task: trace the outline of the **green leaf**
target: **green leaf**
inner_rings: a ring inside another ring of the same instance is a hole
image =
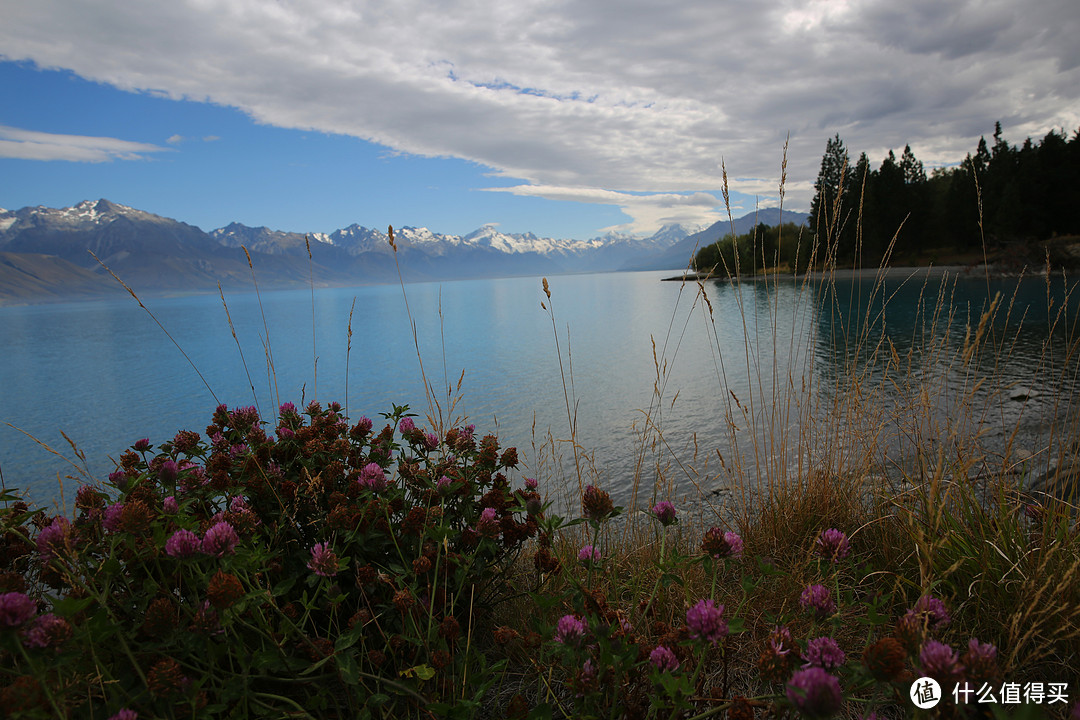
[[[542,703],[533,708],[528,715],[528,720],[552,720],[553,716],[553,707],[547,703]]]
[[[757,556],[755,560],[758,566],[758,571],[764,576],[783,576],[787,574],[775,566],[772,562]]]
[[[280,653],[268,649],[256,652],[252,655],[251,666],[253,670],[262,671],[273,668],[277,668],[281,665],[280,660]]]
[[[563,598],[550,593],[536,592],[531,592],[529,595],[538,610],[547,610],[563,602]]]
[[[95,601],[93,598],[84,598],[80,599],[74,598],[64,598],[53,603],[53,611],[58,615],[62,617],[70,617],[83,610]]]
[[[22,499],[18,494],[17,488],[7,488],[0,491],[0,502],[16,502]]]
[[[658,682],[662,689],[664,695],[672,700],[675,708],[686,706],[685,698],[692,693],[688,680],[684,675],[665,672],[654,672],[653,676]],[[659,698],[653,698],[655,702]]]
[[[343,650],[347,649],[356,643],[360,636],[362,629],[361,627],[357,627],[339,636],[335,642],[335,652],[339,652]]]
[[[120,562],[116,556],[111,556],[102,564],[102,575],[105,577],[115,577],[121,575],[122,567]]]
[[[341,678],[347,685],[355,686],[359,684],[359,668],[355,659],[350,653],[343,653],[336,656],[337,664]]]
[[[422,664],[417,666],[400,671],[399,676],[407,677],[411,678],[415,676],[422,681],[430,680],[435,674],[435,670],[425,664]]]
[[[744,594],[750,594],[757,588],[760,583],[760,578],[744,575],[741,580],[741,586]]]
[[[289,592],[295,583],[297,576],[293,575],[286,578],[273,587],[272,594],[275,596],[282,596]]]
[[[684,580],[679,576],[672,573],[665,573],[661,576],[660,581],[664,588],[669,588],[673,583],[684,587]]]
[[[874,626],[881,625],[889,622],[891,618],[878,612],[876,604],[870,604],[867,609],[866,617],[861,617],[857,618],[857,621],[862,624]]]
[[[454,708],[449,703],[441,702],[436,703],[430,703],[425,706],[425,710],[437,717],[451,717],[451,713]]]

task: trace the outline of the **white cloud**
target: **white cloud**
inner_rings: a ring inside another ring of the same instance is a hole
[[[838,132],[854,155],[865,149],[876,165],[887,150],[908,144],[928,166],[959,160],[1001,119],[1011,141],[1059,126],[1080,127],[1080,17],[1073,0],[773,0],[722,4],[709,0],[459,0],[455,2],[330,0],[144,0],[135,6],[123,0],[39,0],[8,5],[0,31],[1,56],[72,70],[82,76],[122,88],[239,107],[261,123],[353,135],[405,153],[464,158],[534,187],[598,188],[625,193],[719,193],[722,159],[730,175],[755,181],[731,181],[732,190],[764,194],[763,203],[775,202],[783,143],[789,134],[787,208],[806,209],[827,138]],[[657,205],[613,203],[633,210]]]
[[[144,160],[148,154],[167,150],[155,145],[111,138],[57,134],[25,130],[7,126],[0,126],[0,157],[40,161],[105,162],[116,160]]]
[[[182,143],[191,141],[214,142],[220,140],[220,137],[215,135],[210,135],[200,138],[190,137],[186,137],[179,134],[174,134],[167,139],[166,142],[172,145],[178,145]]]
[[[626,223],[600,229],[604,232],[615,232],[650,235],[666,224],[677,223],[690,226],[706,226],[723,218],[725,214],[717,208],[723,202],[712,194],[701,192],[682,194],[666,193],[636,194],[593,188],[580,188],[544,185],[520,185],[516,186],[485,188],[488,192],[505,192],[520,196],[538,197],[554,200],[618,206],[631,220]]]

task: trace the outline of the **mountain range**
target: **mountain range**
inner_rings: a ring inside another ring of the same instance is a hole
[[[772,208],[702,230],[669,224],[648,239],[613,233],[584,241],[544,238],[531,233],[507,234],[489,224],[463,236],[435,233],[425,228],[405,227],[394,230],[396,253],[386,233],[354,224],[329,234],[285,232],[235,223],[207,232],[191,225],[102,199],[60,209],[38,206],[12,211],[0,209],[0,302],[35,302],[124,291],[104,266],[138,293],[212,291],[218,288],[251,289],[253,272],[261,288],[358,284],[397,281],[399,268],[405,281],[628,270],[685,268],[695,246],[713,241],[733,229],[743,233],[758,223],[775,224],[781,216]],[[784,212],[783,221],[805,222],[805,214]]]

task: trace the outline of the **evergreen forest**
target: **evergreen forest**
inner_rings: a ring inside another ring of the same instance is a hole
[[[1069,135],[1065,131],[1051,130],[1039,142],[1028,138],[1019,146],[1008,143],[998,121],[990,143],[982,136],[975,150],[958,163],[927,172],[908,144],[898,159],[891,149],[875,170],[864,151],[852,165],[849,152],[839,134],[828,140],[816,181],[808,228],[760,226],[740,237],[727,236],[699,251],[695,264],[700,271],[715,267],[745,273],[775,267],[799,271],[835,260],[838,266],[854,267],[984,260],[1017,267],[1050,264],[1072,269],[1076,262],[1066,248],[1080,240],[1080,129]]]

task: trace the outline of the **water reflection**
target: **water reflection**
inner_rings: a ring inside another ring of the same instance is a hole
[[[935,457],[966,464],[957,471],[972,474],[1016,467],[1018,460],[1027,459],[1027,473],[1051,466],[1076,434],[1078,409],[1073,401],[1079,373],[1076,323],[1080,301],[1073,282],[1059,277],[993,278],[962,273],[921,270],[857,276],[850,273],[811,278],[769,278],[738,282],[714,281],[705,286],[711,304],[719,408],[729,422],[718,431],[715,447],[729,456],[725,465],[760,486],[786,481],[810,471],[872,462],[879,468],[918,473],[920,458]]]
[[[1060,277],[990,278],[959,273],[915,274],[907,277],[839,278],[817,285],[817,368],[824,392],[843,392],[856,384],[882,406],[880,415],[892,431],[881,435],[881,451],[910,472],[918,457],[941,452],[961,458],[969,447],[984,458],[979,467],[963,468],[961,472],[976,474],[1014,465],[1018,459],[1033,458],[1044,467],[1055,459],[1058,448],[1075,426],[1074,396],[1077,372],[1075,324],[1078,304],[1074,283]]]
[[[812,471],[829,445],[853,448],[858,440],[882,441],[891,458],[910,452],[917,442],[940,442],[943,423],[965,411],[979,420],[963,430],[1001,448],[1010,442],[1034,452],[1071,417],[1077,374],[1076,295],[1064,281],[915,276],[885,279],[769,280],[678,284],[660,282],[661,273],[621,273],[551,278],[554,319],[543,308],[539,277],[408,285],[409,317],[399,286],[382,286],[318,290],[294,291],[227,297],[238,339],[234,341],[218,297],[158,298],[147,303],[198,367],[220,401],[232,406],[256,404],[270,418],[277,401],[348,399],[350,415],[376,417],[393,403],[427,409],[416,349],[418,343],[428,381],[447,410],[451,386],[466,373],[455,413],[521,450],[524,474],[540,476],[553,496],[573,506],[578,483],[569,438],[589,455],[584,480],[601,483],[621,503],[646,504],[655,487],[690,496],[725,489],[737,475],[760,485]],[[216,402],[182,355],[134,302],[125,299],[49,306],[0,308],[0,335],[7,343],[0,364],[0,420],[19,425],[64,452],[63,430],[79,444],[95,477],[104,477],[123,448],[142,436],[159,443],[182,429],[203,429]],[[0,465],[6,484],[28,489],[45,504],[58,494],[57,478],[72,469],[27,438],[0,423]],[[984,341],[965,359],[965,336],[976,331],[989,301],[1000,289],[1002,302],[983,328]],[[562,464],[540,447],[552,437]],[[267,368],[266,346],[273,350],[273,373]]]

